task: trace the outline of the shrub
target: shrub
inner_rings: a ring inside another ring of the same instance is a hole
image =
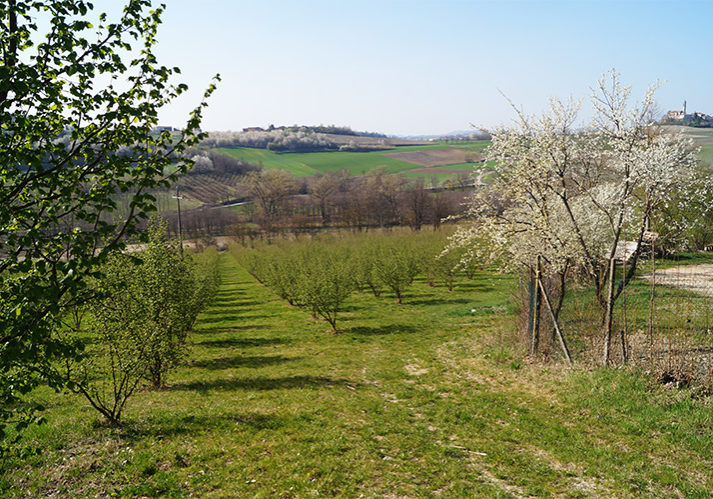
[[[329,323],[333,331],[337,331],[336,325],[339,308],[344,301],[355,289],[355,282],[353,274],[354,264],[350,263],[349,252],[344,248],[340,251],[311,244],[302,249],[302,254],[296,258],[301,264],[299,268],[299,304],[303,307],[311,310],[312,314],[320,316]]]
[[[149,242],[146,249],[131,255],[123,254],[111,258],[101,269],[103,277],[94,280],[90,285],[99,297],[84,308],[74,310],[74,320],[70,329],[73,342],[84,345],[84,353],[78,362],[66,362],[63,367],[68,386],[74,391],[82,394],[111,424],[118,425],[124,405],[144,379],[149,379],[156,389],[163,385],[167,373],[185,356],[187,333],[194,323],[198,314],[214,296],[218,282],[215,250],[200,256],[181,258],[177,242],[166,240],[164,236],[165,225],[155,224],[149,230]]]
[[[401,304],[405,289],[410,286],[421,269],[420,257],[417,250],[406,237],[384,239],[380,243],[374,265],[375,272],[381,282],[394,292],[397,299],[397,303]]]

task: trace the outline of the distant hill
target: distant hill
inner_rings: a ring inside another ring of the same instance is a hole
[[[389,139],[391,143],[398,142],[400,146],[379,150],[342,150],[315,152],[280,152],[266,149],[242,147],[223,147],[216,150],[242,162],[260,165],[264,168],[282,169],[297,177],[308,177],[328,172],[347,170],[353,175],[362,175],[375,168],[383,168],[389,173],[396,173],[408,176],[434,176],[442,179],[461,173],[470,173],[482,159],[481,152],[487,145],[488,141],[437,142],[423,142]]]
[[[490,140],[491,136],[484,132],[477,130],[461,130],[459,131],[454,131],[443,134],[422,135],[402,136],[396,136],[396,137],[408,140],[426,140],[430,141],[441,140]]]
[[[267,130],[253,127],[241,132],[211,132],[208,137],[202,141],[201,145],[211,148],[224,147],[245,147],[282,152],[292,152],[357,151],[382,150],[405,145],[412,145],[427,144],[427,141],[416,141],[399,138],[387,137],[380,134],[330,133],[315,131],[310,127],[277,127]]]

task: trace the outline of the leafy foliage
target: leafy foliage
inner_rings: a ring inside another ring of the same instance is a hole
[[[173,138],[170,133],[151,134],[160,109],[188,88],[170,83],[179,70],[160,65],[153,51],[163,8],[151,9],[150,0],[129,0],[119,20],[110,23],[102,13],[96,26],[87,20],[93,4],[83,0],[10,0],[0,4],[0,48],[4,56],[0,63],[0,318],[0,427],[10,420],[23,425],[30,416],[18,402],[29,391],[44,381],[58,388],[62,384],[48,368],[56,358],[70,358],[77,353],[73,346],[50,334],[66,307],[86,301],[92,294],[85,281],[87,276],[95,276],[109,256],[122,248],[126,237],[137,233],[138,222],[154,209],[155,200],[148,192],[155,187],[166,187],[174,176],[163,172],[185,173],[191,163],[181,156],[186,147],[197,143],[202,136],[199,127],[205,100],[193,111],[183,131]],[[116,219],[116,195],[131,193],[130,207],[125,215]],[[214,89],[212,84],[203,95],[207,98]],[[49,26],[46,35],[39,31],[43,25]]]
[[[219,283],[216,264],[218,255],[214,250],[197,262],[192,258],[182,259],[176,242],[164,239],[164,225],[156,224],[149,229],[149,242],[145,250],[131,255],[115,255],[103,266],[101,278],[91,283],[101,298],[90,303],[85,307],[86,315],[73,323],[73,339],[87,345],[82,359],[78,363],[64,362],[64,374],[70,388],[82,394],[111,423],[118,424],[126,402],[144,379],[149,379],[155,388],[161,387],[169,370],[175,368],[186,353],[188,332],[195,322],[197,315],[214,296]]]
[[[421,260],[417,249],[409,243],[406,237],[383,239],[378,247],[374,264],[374,270],[380,281],[395,294],[398,304],[402,303],[404,292],[410,286],[421,269]]]

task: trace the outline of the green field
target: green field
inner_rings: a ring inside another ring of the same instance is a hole
[[[362,152],[342,152],[336,151],[309,153],[282,153],[261,149],[239,147],[235,148],[221,148],[217,150],[232,157],[254,163],[261,163],[264,168],[281,169],[289,172],[296,177],[307,177],[326,172],[335,172],[346,168],[352,175],[362,175],[374,168],[383,167],[390,173],[401,173],[410,170],[422,168],[417,165],[385,156],[385,153],[439,149],[451,147],[479,152],[489,145],[489,141],[462,142],[437,142],[429,145],[409,146],[401,146],[390,150]],[[693,138],[696,143],[701,144],[700,159],[713,166],[713,146],[710,142],[713,138],[713,131],[706,129],[695,129],[685,128],[685,133]],[[432,167],[426,173],[404,173],[405,177],[415,178],[422,177],[435,178],[441,181],[455,177],[454,173],[444,173],[440,170],[458,169],[466,173],[471,172],[476,165],[469,163]]]
[[[327,172],[335,172],[345,168],[354,175],[362,175],[374,168],[383,167],[390,173],[397,173],[418,168],[417,165],[385,156],[386,153],[440,149],[451,147],[470,150],[476,152],[481,150],[487,146],[488,141],[475,141],[464,143],[454,143],[438,142],[433,144],[417,146],[403,146],[393,149],[381,151],[357,152],[346,152],[334,151],[310,153],[280,153],[264,149],[244,148],[220,148],[216,150],[233,157],[254,163],[260,162],[264,168],[282,169],[298,177],[306,177]]]
[[[353,295],[340,318],[342,333],[330,335],[328,326],[280,300],[239,267],[229,253],[219,256],[223,283],[213,306],[202,315],[191,338],[193,345],[185,366],[170,376],[166,390],[143,390],[129,402],[123,429],[107,428],[81,398],[39,390],[34,397],[47,405],[47,425],[30,429],[30,436],[42,450],[0,477],[0,489],[6,497],[164,496],[175,497],[467,497],[557,496],[566,497],[710,497],[713,486],[713,426],[709,399],[694,399],[688,390],[667,390],[627,370],[589,371],[523,361],[510,330],[512,278],[492,273],[481,273],[472,281],[461,279],[453,292],[418,281],[408,292],[405,305],[395,305],[393,296]]]

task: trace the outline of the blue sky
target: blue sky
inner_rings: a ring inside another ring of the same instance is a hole
[[[167,8],[159,35],[159,59],[166,65],[179,65],[192,91],[162,114],[162,122],[179,127],[215,72],[224,77],[204,118],[205,130],[238,130],[242,127],[289,124],[335,124],[365,130],[396,134],[442,133],[469,128],[470,123],[490,127],[511,121],[513,115],[499,89],[528,112],[542,111],[549,96],[588,97],[589,89],[603,72],[614,66],[639,96],[656,78],[667,82],[657,94],[661,110],[679,108],[685,97],[689,109],[713,113],[713,64],[709,61],[713,50],[713,2],[618,1],[548,1],[382,0],[378,1],[166,0]],[[97,9],[114,9],[119,1],[98,0]]]

